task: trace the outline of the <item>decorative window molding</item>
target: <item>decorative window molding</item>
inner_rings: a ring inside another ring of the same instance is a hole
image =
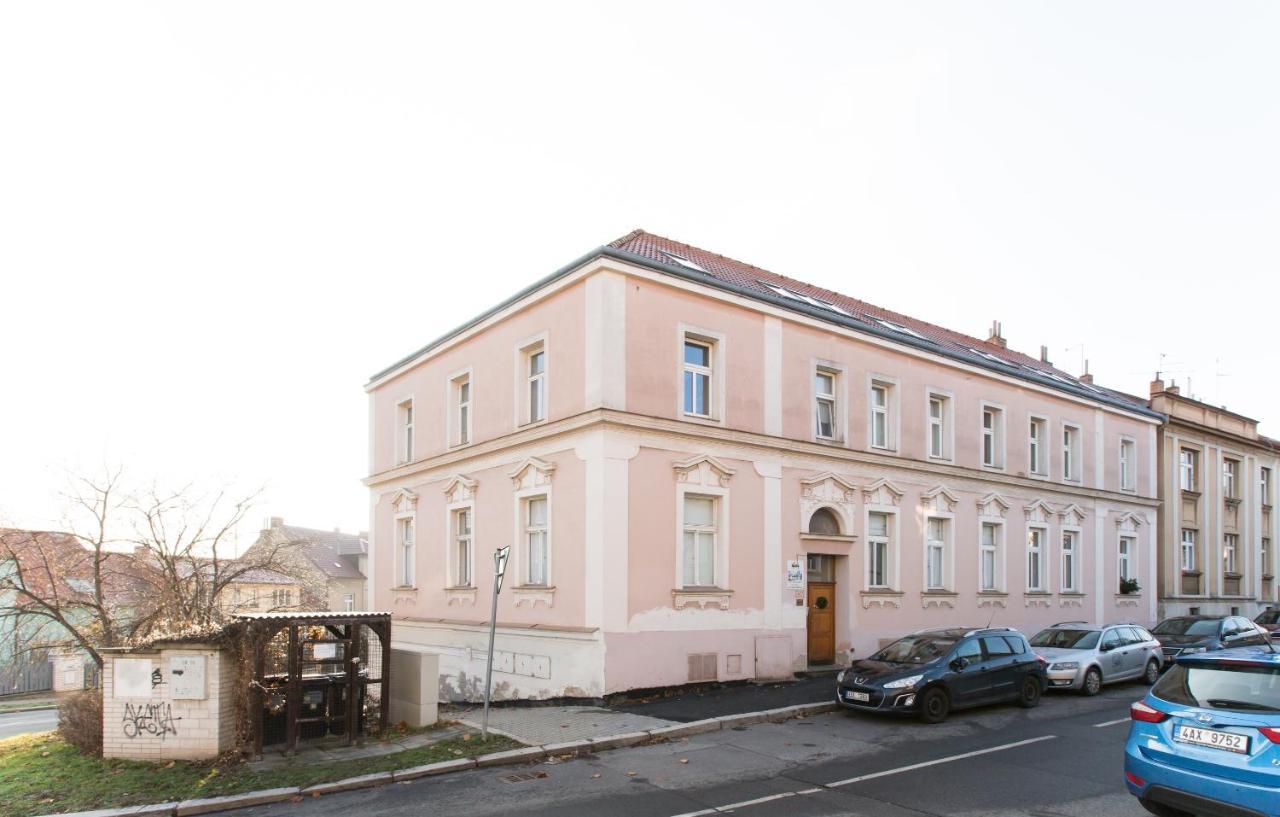
[[[391,496],[391,506],[396,513],[410,513],[416,510],[416,506],[418,498],[417,494],[405,488],[399,488]]]
[[[673,463],[678,483],[712,486],[727,487],[732,477],[737,472],[712,456],[703,454]]]
[[[475,606],[477,595],[477,589],[474,587],[446,587],[444,591],[446,599],[446,606],[453,605],[464,606],[468,605]]]
[[[928,512],[936,514],[945,514],[953,512],[959,499],[941,484],[921,494],[921,506]]]
[[[1071,526],[1081,526],[1085,517],[1084,511],[1076,503],[1072,503],[1058,510],[1058,515],[1063,525]]]
[[[921,594],[922,609],[936,608],[940,609],[942,608],[955,609],[958,598],[958,594],[953,592],[939,591],[926,591]]]
[[[892,507],[896,507],[903,496],[905,492],[886,478],[882,478],[862,487],[863,500],[865,504]]]
[[[828,471],[820,473],[801,479],[800,517],[802,521],[802,536],[808,535],[809,521],[820,508],[829,509],[839,518],[842,536],[854,539],[857,486],[840,476]]]
[[[542,603],[545,607],[550,608],[554,606],[555,586],[540,586],[516,585],[511,588],[515,608],[526,604],[531,608],[536,608],[538,603]]]
[[[1052,519],[1055,513],[1052,507],[1042,499],[1038,499],[1023,508],[1026,520],[1031,523],[1036,523],[1042,525],[1047,525]]]
[[[977,500],[978,515],[995,519],[1004,519],[1011,506],[1010,502],[997,493],[992,492],[986,495]]]
[[[448,481],[442,490],[446,500],[446,505],[474,500],[478,486],[477,481],[462,474],[457,474]]]
[[[1007,609],[1007,594],[1002,592],[991,592],[987,591],[978,593],[978,607],[998,607],[1003,609]]]
[[[1127,532],[1136,533],[1141,525],[1145,523],[1145,519],[1141,516],[1129,511],[1127,511],[1116,518],[1116,525],[1119,530]]]
[[[516,490],[521,490],[550,485],[557,465],[535,457],[528,457],[519,463],[513,470],[508,473]]]
[[[729,610],[732,591],[725,589],[689,589],[677,588],[672,590],[672,601],[674,610],[682,610],[688,608]]]
[[[865,590],[860,593],[860,601],[863,609],[868,609],[873,606],[884,608],[891,607],[897,609],[901,608],[904,594],[900,591],[888,590]]]

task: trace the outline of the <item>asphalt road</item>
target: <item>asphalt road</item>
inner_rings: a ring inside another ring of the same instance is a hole
[[[342,817],[356,811],[384,815],[506,815],[666,817],[728,813],[758,817],[766,815],[933,815],[1059,817],[1135,817],[1146,814],[1122,786],[1122,760],[1129,704],[1143,695],[1144,687],[1122,684],[1093,699],[1052,694],[1035,710],[1002,705],[956,714],[945,724],[931,727],[914,721],[838,713],[779,724],[764,724],[562,762],[489,769],[244,810],[239,817]]]
[[[0,739],[11,737],[31,732],[40,732],[54,730],[57,726],[57,720],[58,714],[56,709],[41,710],[0,714]]]

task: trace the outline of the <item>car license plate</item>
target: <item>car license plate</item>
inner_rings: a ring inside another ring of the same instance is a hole
[[[850,691],[846,693],[846,699],[859,702],[869,702],[869,694],[855,691]]]
[[[1180,742],[1194,744],[1233,752],[1241,754],[1249,754],[1249,740],[1247,736],[1226,732],[1182,725],[1178,727],[1174,734],[1174,739]]]

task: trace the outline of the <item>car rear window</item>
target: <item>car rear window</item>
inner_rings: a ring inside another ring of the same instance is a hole
[[[1015,654],[1024,654],[1025,652],[1023,639],[1015,636],[1003,636],[1004,640],[1009,644]]]
[[[1280,712],[1280,667],[1215,662],[1211,664],[1188,663],[1175,665],[1153,687],[1152,694],[1171,703],[1208,708],[1242,711],[1269,711]]]
[[[1034,647],[1076,649],[1091,649],[1097,646],[1099,631],[1089,630],[1049,628],[1038,633],[1032,638],[1030,643]]]
[[[1153,631],[1156,635],[1191,635],[1212,636],[1218,634],[1219,624],[1219,619],[1170,619],[1159,623]]]
[[[984,637],[982,640],[989,657],[1001,657],[1014,654],[1008,642],[1004,638],[992,636],[990,637]]]
[[[1257,617],[1256,622],[1263,625],[1274,625],[1280,622],[1280,610],[1272,610],[1268,611],[1265,611]]]

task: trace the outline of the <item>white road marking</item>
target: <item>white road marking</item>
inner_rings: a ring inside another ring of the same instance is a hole
[[[1101,728],[1116,725],[1123,723],[1129,722],[1132,718],[1126,717],[1118,719],[1095,724],[1092,726],[1095,728]]]
[[[825,788],[833,788],[928,767],[1019,747],[1056,738],[1054,734],[1025,740],[988,748],[888,770],[859,776],[836,782],[825,784]]]

